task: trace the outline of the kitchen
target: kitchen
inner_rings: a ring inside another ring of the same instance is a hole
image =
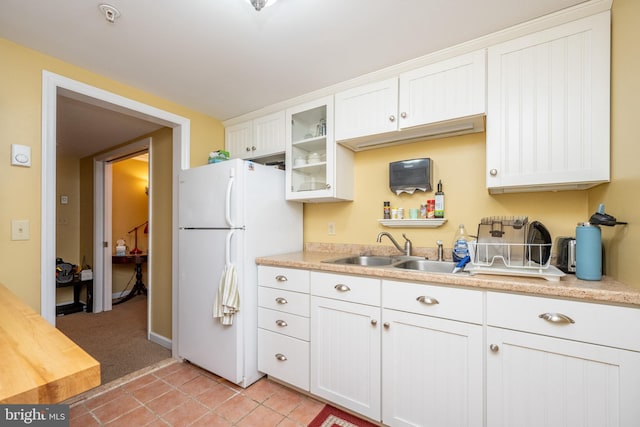
[[[606,274],[634,287],[640,286],[634,267],[637,257],[634,252],[640,237],[633,225],[637,218],[637,191],[639,178],[635,162],[638,152],[634,139],[634,114],[638,90],[635,78],[638,69],[637,34],[633,18],[638,16],[637,5],[630,1],[614,1],[612,11],[612,110],[611,182],[585,191],[543,192],[489,196],[485,186],[485,135],[481,133],[430,141],[423,144],[419,142],[357,153],[354,157],[354,202],[304,205],[304,241],[308,242],[374,244],[376,235],[383,229],[377,226],[383,200],[395,200],[389,193],[385,174],[381,173],[391,161],[428,156],[435,161],[435,176],[443,181],[447,198],[447,216],[449,220],[445,226],[434,230],[408,230],[407,234],[417,247],[434,247],[437,240],[450,241],[459,222],[473,226],[482,217],[489,215],[511,215],[526,214],[545,223],[554,236],[573,235],[575,222],[587,220],[600,203],[604,203],[609,211],[631,223],[627,228],[603,229],[603,236],[606,252]],[[3,57],[12,58],[16,62],[14,88],[3,88],[9,95],[26,100],[30,113],[7,111],[7,117],[16,122],[27,121],[32,129],[39,129],[39,122],[35,117],[40,108],[39,79],[39,69],[44,68],[77,78],[84,76],[84,71],[35,54],[3,41]],[[6,264],[17,266],[13,271],[5,271],[1,280],[37,309],[39,301],[39,276],[29,266],[39,264],[36,230],[34,236],[25,247],[16,247],[7,241],[1,247]],[[159,102],[151,97],[124,90],[125,94],[137,97],[153,104],[190,116],[192,120],[192,165],[204,164],[211,148],[223,148],[222,127],[216,122],[192,112]],[[13,208],[22,212],[26,210],[36,223],[39,217],[37,193],[23,199],[15,193],[31,194],[26,188],[18,187],[2,196],[10,200],[23,200]],[[23,132],[3,127],[4,141],[19,140],[34,147],[39,147],[39,133],[35,131]],[[38,177],[35,171],[26,177],[4,165],[3,170],[13,183],[24,179],[27,187],[38,187]],[[89,78],[94,84],[116,91],[121,90],[111,82],[91,74]],[[404,197],[397,199],[406,207],[419,204],[421,197],[418,193],[410,198]],[[328,235],[328,222],[335,223],[335,235]],[[29,79],[16,77],[20,71],[28,71]],[[210,135],[217,135],[217,147],[212,147]],[[8,222],[12,215],[3,212],[3,216]],[[30,59],[26,62],[20,59],[24,54]],[[170,331],[162,330],[162,334],[170,337]]]

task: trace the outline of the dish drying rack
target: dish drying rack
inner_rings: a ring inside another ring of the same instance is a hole
[[[488,217],[482,219],[478,228],[478,239],[468,243],[470,261],[465,270],[472,274],[483,274],[534,277],[542,278],[551,281],[559,281],[565,274],[550,264],[551,243],[539,243],[531,240],[529,234],[530,229],[533,224],[529,224],[528,217],[524,216],[516,217]]]
[[[534,261],[543,259],[543,254],[550,251],[552,244],[514,243],[501,243],[469,241],[470,262],[473,266],[480,267],[502,267],[518,269],[528,269],[541,270],[549,268],[550,264],[550,258],[547,259],[545,263],[541,264]]]

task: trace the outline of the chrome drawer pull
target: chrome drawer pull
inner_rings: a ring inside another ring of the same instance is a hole
[[[287,304],[288,302],[285,298],[279,297],[274,300],[279,304]]]
[[[275,356],[276,359],[280,361],[286,361],[287,359],[288,358],[284,355],[280,353],[277,353]]]
[[[388,329],[390,327],[390,323],[389,322],[385,322],[383,325],[385,329]]]
[[[287,322],[283,320],[276,320],[275,322],[277,326],[281,327],[285,327],[288,326]]]
[[[275,278],[276,281],[280,282],[284,282],[288,281],[287,277],[283,275],[277,275]]]
[[[563,323],[572,324],[576,322],[568,316],[565,315],[560,313],[544,313],[539,315],[539,318],[541,318],[547,321],[554,323]]]
[[[370,321],[371,325],[376,326],[377,324],[377,320],[375,319],[373,319]]]
[[[347,285],[343,284],[338,284],[334,286],[335,289],[340,292],[345,292],[350,291],[350,289]]]
[[[490,344],[490,346],[489,347],[492,352],[498,352],[499,350],[499,346],[496,344]]]
[[[419,302],[429,305],[439,304],[439,301],[436,299],[431,297],[425,296],[420,296],[415,299]]]

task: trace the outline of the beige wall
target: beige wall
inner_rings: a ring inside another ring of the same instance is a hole
[[[0,236],[0,257],[5,265],[12,267],[0,269],[0,281],[36,311],[40,312],[41,168],[41,143],[42,71],[47,70],[187,118],[191,120],[192,158],[194,162],[206,162],[207,152],[224,146],[224,130],[220,121],[143,91],[109,79],[80,68],[0,38],[1,78],[0,87],[0,158],[9,159],[11,143],[15,143],[30,146],[32,150],[32,168],[11,167],[8,161],[0,162],[0,200],[3,204],[0,213]],[[30,241],[10,241],[10,223],[11,219],[26,219],[30,221]],[[87,245],[83,236],[81,249]],[[83,160],[82,165],[84,171],[86,164]]]

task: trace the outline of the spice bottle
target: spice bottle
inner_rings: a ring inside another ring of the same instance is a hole
[[[391,219],[391,213],[390,202],[388,201],[384,201],[383,206],[384,204],[383,211],[383,218],[386,219]]]

